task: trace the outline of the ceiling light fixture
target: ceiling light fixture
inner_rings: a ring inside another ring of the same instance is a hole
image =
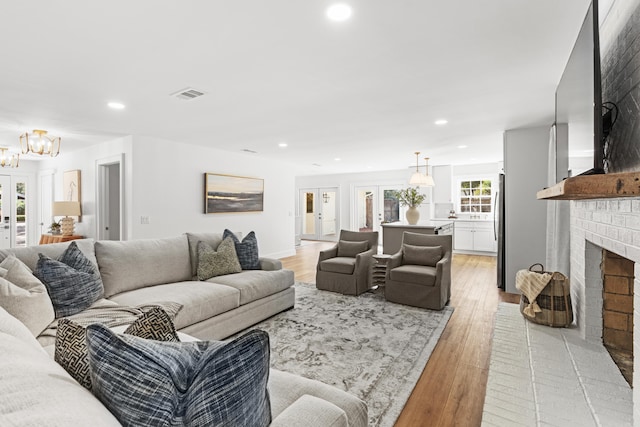
[[[277,145],[281,148],[285,148],[289,145],[286,143],[280,143]]]
[[[449,122],[445,119],[439,119],[434,122],[435,124],[440,126],[445,125]]]
[[[336,158],[333,160],[337,161],[341,161],[341,158]]]
[[[347,4],[343,3],[337,3],[332,5],[326,10],[326,14],[329,19],[335,22],[342,22],[347,20],[351,18],[353,12],[351,7]]]
[[[420,152],[415,152],[416,158],[416,172],[410,177],[409,184],[419,187],[431,187],[436,186],[432,177],[428,175],[428,157],[425,157],[425,167],[426,169],[425,174],[420,173],[419,169],[418,158]]]
[[[466,145],[460,145],[456,148],[463,149],[468,148],[468,146]]]
[[[435,186],[435,183],[433,177],[428,174],[428,162],[429,158],[427,157],[424,158],[425,162],[425,182],[424,186],[431,187]]]
[[[48,132],[45,130],[41,130],[35,129],[30,135],[27,131],[19,137],[22,154],[32,153],[39,155],[47,155],[51,157],[55,157],[59,154],[61,138],[59,137],[48,136]]]
[[[19,154],[7,153],[9,149],[6,147],[0,147],[0,166],[4,168],[5,167],[17,168],[19,165]]]
[[[125,105],[121,103],[117,102],[110,102],[106,105],[110,108],[113,109],[124,109],[125,107]]]

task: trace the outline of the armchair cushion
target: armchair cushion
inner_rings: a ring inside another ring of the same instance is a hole
[[[438,261],[442,260],[443,253],[442,246],[418,246],[406,244],[403,244],[402,251],[403,249],[403,264],[427,266],[435,267]]]
[[[320,270],[330,272],[345,274],[353,274],[355,267],[356,258],[347,257],[335,257],[320,262]]]
[[[367,251],[369,248],[369,241],[353,241],[339,240],[338,244],[338,248],[337,257],[354,257],[359,253]]]
[[[413,265],[402,265],[402,266],[392,269],[389,274],[392,281],[405,282],[424,285],[427,286],[434,286],[436,282],[436,267]]]

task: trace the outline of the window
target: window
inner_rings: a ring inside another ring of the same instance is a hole
[[[462,180],[459,184],[459,197],[460,213],[492,213],[492,198],[493,194],[492,189],[492,180],[488,179],[476,179],[472,180]]]

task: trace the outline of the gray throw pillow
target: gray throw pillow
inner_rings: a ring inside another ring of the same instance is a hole
[[[254,231],[252,231],[240,241],[238,239],[232,231],[225,229],[223,233],[223,239],[230,237],[234,242],[237,256],[241,266],[242,270],[259,270],[261,267],[258,252],[258,243]]]
[[[226,237],[219,245],[217,251],[213,249],[210,245],[202,241],[198,242],[198,260],[197,275],[199,280],[206,280],[210,278],[222,275],[241,272],[242,269],[236,254],[235,245],[231,237]]]
[[[72,241],[58,260],[54,260],[40,253],[36,269],[33,274],[43,282],[46,287],[54,307],[56,318],[66,317],[84,311],[104,295],[104,288],[98,268],[83,254],[77,246],[76,242]]]
[[[214,341],[206,342],[159,342],[126,335],[117,335],[102,325],[94,324],[87,327],[87,341],[91,371],[92,392],[115,416],[123,426],[240,426],[267,427],[271,421],[271,410],[267,386],[269,374],[269,336],[265,331],[254,330],[229,342]]]
[[[421,265],[435,267],[438,261],[442,259],[443,255],[442,246],[418,246],[406,244],[403,244],[402,251],[403,249],[403,264]]]
[[[54,356],[55,361],[59,364],[77,381],[86,388],[92,390],[90,370],[86,340],[86,328],[68,319],[60,319],[57,326]],[[161,307],[152,307],[127,328],[124,333],[146,339],[162,341],[180,342],[172,321],[167,313]]]
[[[0,304],[5,310],[25,324],[34,336],[38,336],[43,331],[54,321],[55,315],[53,306],[44,284],[34,276],[29,268],[24,263],[11,254],[0,263]]]
[[[369,241],[361,241],[357,242],[351,241],[339,240],[338,245],[337,257],[356,257],[357,254],[367,251],[369,248]]]

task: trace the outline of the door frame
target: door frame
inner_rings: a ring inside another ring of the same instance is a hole
[[[373,190],[375,199],[373,216],[373,231],[382,232],[381,222],[383,221],[382,215],[384,215],[384,190],[407,188],[407,183],[403,180],[397,180],[395,181],[389,181],[373,183],[359,183],[351,185],[351,191],[350,222],[351,220],[350,229],[358,232],[358,227],[357,208],[358,198],[357,191],[361,189],[369,189]],[[402,221],[403,216],[406,211],[406,207],[400,206],[400,221]]]
[[[126,225],[124,211],[125,204],[124,159],[124,153],[101,159],[96,160],[96,235],[98,240],[104,240],[105,235],[105,227],[108,226],[109,212],[109,203],[108,199],[109,189],[109,183],[107,177],[108,167],[117,164],[119,165],[119,219],[120,227],[118,239],[125,240],[126,232]]]

